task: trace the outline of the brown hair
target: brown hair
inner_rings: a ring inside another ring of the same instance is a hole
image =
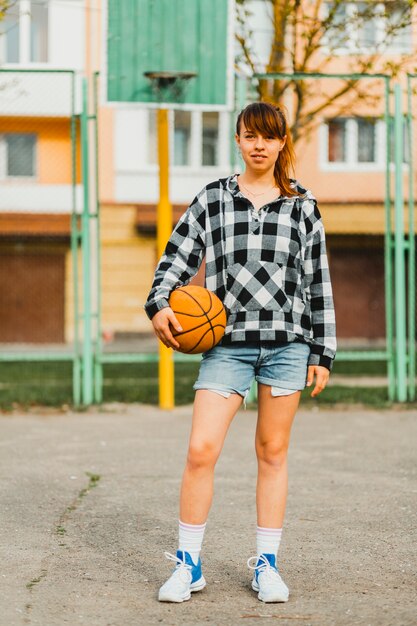
[[[291,136],[284,113],[280,107],[266,102],[254,102],[245,107],[238,115],[236,126],[236,133],[240,136],[241,122],[250,131],[259,133],[265,137],[275,137],[282,139],[287,135],[286,142],[279,155],[274,167],[274,176],[276,184],[280,189],[281,193],[290,196],[298,195],[296,191],[290,186],[290,178],[289,174],[291,170],[294,172],[295,155]]]

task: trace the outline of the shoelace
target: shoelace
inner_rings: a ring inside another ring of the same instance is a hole
[[[257,570],[265,570],[265,574],[269,577],[276,578],[277,576],[280,578],[279,574],[276,568],[273,567],[265,556],[262,554],[258,556],[251,556],[247,561],[247,565],[250,569]],[[259,559],[262,562],[258,565],[253,565],[250,563],[254,560],[256,564]]]
[[[181,570],[187,570],[191,571],[192,570],[192,566],[181,559],[175,555],[166,551],[165,550],[164,554],[166,558],[173,561],[177,563],[176,569]]]

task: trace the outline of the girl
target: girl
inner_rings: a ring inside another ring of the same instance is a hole
[[[177,564],[171,576],[159,591],[159,601],[182,602],[207,584],[201,570],[200,550],[212,498],[214,470],[230,424],[255,378],[258,383],[258,415],[255,439],[258,468],[256,495],[257,519],[256,541],[257,555],[248,559],[248,566],[254,570],[252,587],[263,602],[287,602],[290,593],[278,571],[276,559],[281,538],[287,491],[287,454],[292,424],[303,387],[315,384],[311,396],[316,397],[327,384],[336,349],[334,308],[322,221],[314,195],[288,176],[294,162],[294,150],[284,114],[280,108],[264,102],[257,102],[247,106],[238,116],[235,137],[245,165],[244,172],[210,183],[198,195],[176,225],[156,270],[155,277],[145,308],[156,334],[165,345],[174,349],[180,347],[171,332],[170,325],[178,332],[182,329],[167,301],[172,290],[188,282],[197,271],[205,255],[205,285],[223,301],[228,316],[225,334],[220,343],[203,355],[197,381],[188,453],[181,486],[179,518],[179,548],[176,554],[164,553]]]

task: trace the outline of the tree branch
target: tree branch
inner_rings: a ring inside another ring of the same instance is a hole
[[[410,53],[385,56],[389,46],[403,29],[412,23],[417,5],[417,0],[405,0],[401,3],[386,2],[384,12],[380,11],[380,4],[369,0],[362,6],[342,0],[333,0],[326,15],[322,16],[324,0],[264,0],[272,10],[273,41],[265,71],[269,73],[293,72],[320,73],[327,71],[334,61],[333,51],[346,43],[351,32],[359,32],[378,14],[378,19],[384,20],[385,36],[383,41],[368,49],[366,54],[359,50],[344,57],[348,65],[346,73],[388,73],[393,77],[408,68],[416,61],[417,53],[415,49]],[[317,104],[317,82],[315,78],[313,89],[309,80],[278,79],[273,81],[265,79],[259,81],[258,90],[260,99],[280,102],[289,88],[294,97],[293,124],[294,142],[303,137],[327,109],[342,111],[359,103],[372,103],[375,107],[382,97],[369,92],[369,80],[365,81],[367,90],[360,88],[358,79],[350,79],[330,94],[324,94],[322,100]],[[248,67],[254,72],[256,66],[251,52],[243,35],[239,41]],[[355,9],[344,16],[342,7],[353,5]],[[399,15],[391,9],[392,4],[403,7]],[[242,7],[247,0],[237,0]],[[312,108],[310,96],[314,97],[315,103]],[[323,53],[323,41],[328,49]]]

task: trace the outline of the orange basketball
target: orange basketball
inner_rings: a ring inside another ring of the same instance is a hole
[[[171,326],[172,334],[180,345],[178,351],[191,354],[204,352],[215,346],[223,336],[226,324],[226,312],[220,299],[212,292],[203,287],[192,285],[176,288],[170,295],[169,304],[173,310],[177,319],[183,328],[183,332],[177,332]]]

